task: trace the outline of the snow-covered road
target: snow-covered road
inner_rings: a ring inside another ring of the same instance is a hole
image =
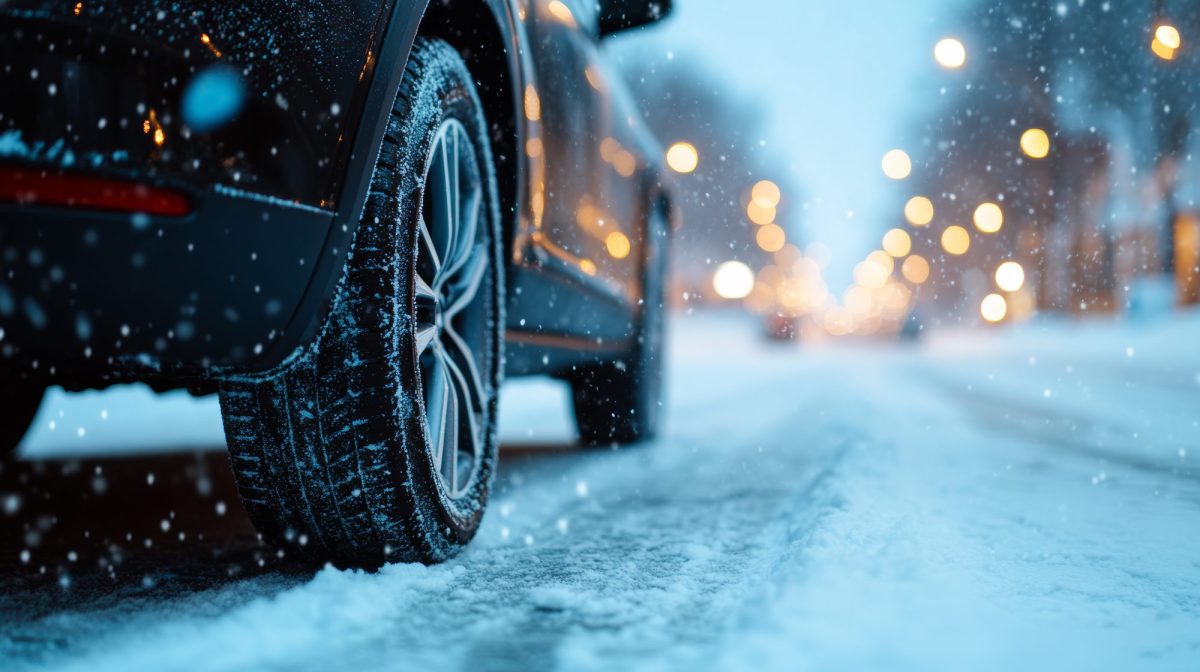
[[[520,381],[503,398],[504,463],[483,529],[466,553],[441,567],[390,565],[377,574],[323,569],[314,575],[280,562],[258,546],[234,499],[221,454],[72,459],[68,455],[130,433],[130,445],[155,445],[127,403],[113,397],[50,401],[25,461],[1,472],[0,669],[156,670],[497,669],[1200,669],[1200,390],[1200,318],[1136,327],[1096,324],[1031,326],[1022,333],[946,335],[913,348],[884,343],[794,348],[761,342],[752,324],[717,315],[691,315],[674,321],[669,432],[656,444],[623,451],[582,452],[571,447],[564,392],[548,382]],[[180,400],[136,413],[164,417],[156,440],[190,447],[220,443],[210,404]],[[73,418],[87,416],[89,431],[79,438]],[[120,558],[111,573],[99,564]]]

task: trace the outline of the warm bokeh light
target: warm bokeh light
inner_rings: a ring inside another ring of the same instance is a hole
[[[576,26],[575,18],[569,7],[561,0],[550,0],[546,7],[550,15],[556,20],[565,25],[573,27]]]
[[[803,252],[799,248],[790,243],[786,245],[774,255],[775,262],[781,266],[794,266],[804,262]]]
[[[1002,228],[1004,219],[1002,210],[996,203],[986,202],[978,206],[975,211],[973,219],[975,227],[980,231],[984,233],[996,233]]]
[[[635,173],[637,165],[637,159],[634,154],[622,148],[615,153],[613,157],[612,164],[617,173],[624,177],[630,177]]]
[[[783,229],[776,224],[768,224],[761,227],[757,230],[755,239],[759,247],[767,252],[775,252],[781,250],[786,243],[786,235]]]
[[[922,284],[928,279],[930,272],[930,267],[928,261],[923,257],[919,255],[911,255],[903,261],[901,268],[901,272],[905,279],[915,284]]]
[[[882,250],[876,250],[867,255],[867,260],[884,269],[889,276],[893,271],[895,266],[895,262],[893,257]]]
[[[670,146],[666,153],[666,160],[669,167],[674,171],[681,174],[687,174],[696,170],[699,162],[699,156],[695,147],[687,142],[681,141],[675,143]]]
[[[526,153],[529,157],[534,158],[541,157],[543,150],[543,143],[540,137],[533,137],[526,141]]]
[[[904,151],[900,149],[893,149],[884,154],[882,161],[882,170],[887,177],[896,180],[900,180],[904,179],[910,175],[912,167],[911,160],[908,154]]]
[[[532,121],[538,121],[541,117],[540,98],[536,89],[531,85],[527,85],[524,92],[524,106],[526,118]]]
[[[719,265],[713,277],[713,288],[720,297],[727,299],[740,299],[746,297],[754,288],[755,280],[753,271],[744,263],[737,261],[728,261]]]
[[[1166,46],[1156,38],[1151,41],[1151,51],[1158,57],[1164,60],[1169,61],[1175,60],[1177,50]]]
[[[1151,44],[1151,49],[1153,53],[1161,59],[1170,61],[1175,59],[1181,46],[1181,36],[1177,28],[1168,24],[1163,24],[1156,28]]]
[[[935,59],[941,66],[951,69],[956,69],[961,67],[965,64],[966,58],[966,51],[962,42],[953,38],[946,38],[941,40],[935,45],[934,52]]]
[[[968,251],[970,244],[970,236],[966,229],[957,225],[951,225],[944,230],[941,237],[941,243],[944,250],[951,255],[960,255],[964,254]]]
[[[780,202],[782,196],[780,188],[773,182],[769,180],[761,180],[754,185],[751,192],[751,196],[752,202],[764,208],[775,208]]]
[[[1013,261],[1007,261],[999,265],[995,273],[995,280],[998,287],[1003,290],[1009,292],[1014,292],[1019,290],[1023,286],[1025,278],[1024,268],[1017,262]]]
[[[760,225],[766,225],[774,222],[776,215],[776,208],[772,205],[763,205],[757,200],[751,200],[747,206],[746,213],[751,222]]]
[[[868,289],[877,290],[881,289],[887,284],[891,270],[880,264],[874,259],[868,259],[855,266],[854,273],[855,282],[859,285]]]
[[[882,244],[883,250],[892,256],[897,258],[907,256],[911,250],[912,240],[908,233],[901,229],[894,228],[886,232],[882,240]]]
[[[1003,320],[1007,313],[1007,302],[1003,296],[994,293],[986,296],[982,301],[980,305],[980,314],[986,321],[994,323]]]
[[[613,231],[608,234],[605,239],[605,243],[607,250],[612,257],[616,259],[623,259],[629,255],[631,248],[631,243],[627,236],[621,232],[617,231]]]
[[[1032,128],[1025,131],[1022,135],[1020,141],[1020,145],[1023,152],[1028,156],[1035,159],[1040,159],[1045,157],[1049,154],[1050,148],[1050,140],[1048,134],[1043,130],[1039,128]]]
[[[1157,27],[1155,34],[1155,39],[1170,49],[1179,49],[1181,46],[1181,37],[1178,29],[1171,25],[1164,24]]]
[[[904,213],[907,221],[914,226],[922,227],[927,225],[934,219],[934,207],[931,201],[927,198],[923,196],[915,196],[907,202],[904,209]]]

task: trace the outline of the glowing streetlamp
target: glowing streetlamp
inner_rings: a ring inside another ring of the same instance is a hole
[[[970,236],[966,229],[957,225],[951,225],[944,230],[941,237],[941,243],[944,250],[949,254],[957,256],[964,254],[968,251],[970,244]]]
[[[920,227],[926,226],[933,220],[934,214],[934,207],[930,199],[923,196],[913,196],[906,204],[904,210],[905,217],[910,224]]]
[[[754,288],[755,280],[753,271],[744,263],[737,261],[727,261],[718,266],[712,281],[714,289],[719,296],[726,299],[740,299],[749,295]]]
[[[751,198],[752,202],[764,208],[775,208],[779,203],[781,199],[781,190],[775,183],[769,180],[761,180],[752,187],[751,194]]]
[[[1050,140],[1048,134],[1043,130],[1039,128],[1032,128],[1025,131],[1022,135],[1020,141],[1020,145],[1023,152],[1031,158],[1039,159],[1045,158],[1049,153],[1050,149]]]
[[[934,52],[935,60],[943,67],[949,69],[956,69],[960,68],[965,64],[966,56],[966,52],[965,47],[961,41],[953,38],[946,38],[941,40],[935,45]]]
[[[1177,53],[1181,46],[1181,36],[1177,28],[1169,24],[1161,24],[1156,29],[1151,44],[1151,50],[1155,55],[1164,60],[1173,60],[1177,57]]]
[[[1012,261],[1007,261],[999,265],[995,273],[995,280],[998,287],[1003,290],[1009,292],[1014,292],[1019,290],[1023,286],[1025,275],[1023,268],[1018,262]]]
[[[907,153],[900,149],[894,149],[889,151],[883,156],[881,164],[884,174],[889,178],[895,180],[900,180],[904,179],[910,175],[912,167],[911,159]]]
[[[770,223],[760,227],[756,233],[756,241],[759,247],[767,252],[776,252],[782,249],[786,243],[786,235],[783,229],[777,224]]]
[[[996,233],[1002,228],[1003,222],[1003,212],[997,203],[985,202],[978,206],[974,213],[973,220],[975,225],[978,230],[984,233]]]
[[[914,284],[922,284],[928,279],[930,272],[930,267],[928,261],[923,257],[919,255],[911,255],[905,259],[901,267],[901,272],[905,279]]]
[[[685,174],[692,173],[698,167],[699,159],[698,152],[694,145],[684,141],[680,141],[671,145],[666,152],[666,160],[669,167],[674,171],[681,174]]]
[[[1007,302],[1003,296],[994,293],[985,296],[980,305],[980,311],[982,318],[991,323],[1001,322],[1007,314]]]
[[[907,255],[911,250],[912,241],[908,233],[901,229],[894,228],[886,232],[882,240],[882,244],[883,250],[893,257],[899,258]]]

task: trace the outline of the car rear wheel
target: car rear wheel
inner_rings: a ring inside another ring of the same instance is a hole
[[[0,456],[14,451],[31,426],[41,404],[45,391],[42,387],[16,383],[0,383]]]
[[[482,516],[497,458],[496,407],[501,371],[502,286],[497,191],[482,106],[463,60],[446,42],[420,39],[414,47],[374,172],[370,194],[328,316],[315,342],[274,372],[251,376],[230,376],[221,383],[221,401],[227,439],[244,504],[261,532],[276,542],[303,548],[305,553],[343,565],[372,567],[388,561],[440,561],[452,555],[474,535]]]
[[[648,219],[643,261],[643,297],[634,337],[626,355],[618,359],[578,370],[570,378],[574,411],[581,442],[585,445],[596,447],[631,444],[654,439],[660,427],[663,403],[662,384],[664,365],[664,332],[667,220],[661,207],[653,207]]]

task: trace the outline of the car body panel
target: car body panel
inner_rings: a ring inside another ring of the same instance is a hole
[[[269,370],[312,339],[324,318],[362,211],[393,101],[428,4],[421,1],[292,4],[177,3],[163,16],[153,0],[72,3],[14,0],[0,8],[0,30],[41,48],[37,84],[20,84],[39,104],[0,105],[0,164],[15,161],[60,171],[81,170],[183,189],[194,197],[195,210],[183,218],[164,218],[0,204],[0,322],[11,336],[0,347],[0,369],[46,377],[62,361],[54,381],[81,388],[126,379],[150,380],[164,386],[181,381],[201,390],[214,374]],[[463,36],[460,48],[470,63],[503,61],[512,109],[488,111],[498,117],[511,112],[512,150],[499,157],[517,176],[502,199],[510,208],[507,327],[510,335],[509,374],[560,372],[577,362],[624,351],[638,310],[640,242],[646,205],[658,183],[657,151],[615,79],[606,74],[587,1],[570,3],[583,19],[573,26],[547,14],[547,0],[456,0],[450,12],[485,9],[503,42],[502,54],[474,53],[472,36]],[[181,98],[198,74],[233,63],[246,85],[246,108],[227,125],[205,134],[192,133],[180,120]],[[85,62],[105,64],[118,110],[100,112],[86,104],[85,91],[42,90]],[[633,159],[634,171],[616,169],[609,138]],[[614,256],[606,237],[619,230],[631,249]],[[32,298],[51,320],[31,321],[22,305]],[[45,119],[33,119],[27,111],[56,96]],[[55,125],[74,129],[53,155]],[[98,125],[103,113],[107,128],[81,130],[81,119]],[[530,91],[542,106],[541,114],[529,114]],[[76,328],[82,310],[91,329]],[[480,79],[485,96],[492,81]]]

